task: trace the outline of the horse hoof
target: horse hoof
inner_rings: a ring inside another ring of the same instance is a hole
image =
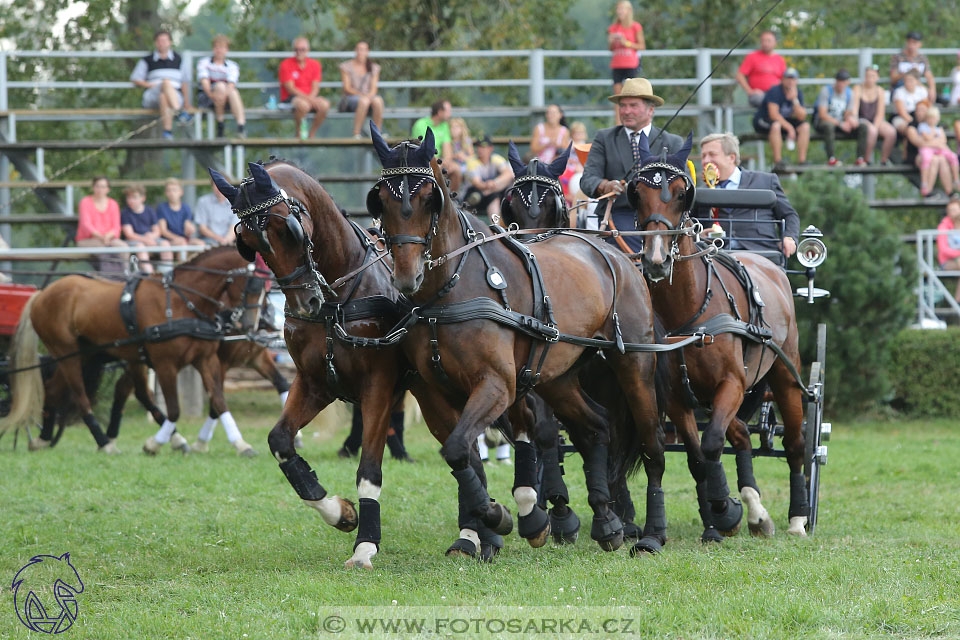
[[[623,544],[623,525],[619,518],[611,512],[606,519],[600,517],[594,516],[591,530],[591,538],[599,543],[603,547],[605,543],[619,537],[619,542],[614,549],[618,548]]]
[[[551,533],[551,524],[547,519],[545,526],[539,534],[526,538],[529,544],[533,548],[539,548],[545,545]]]
[[[339,520],[335,526],[336,529],[345,532],[352,532],[358,525],[358,517],[356,509],[352,502],[343,498],[338,498],[340,503],[341,515]]]
[[[550,520],[553,539],[558,544],[575,544],[577,540],[580,526],[580,520],[572,509],[568,508],[566,516],[556,516],[553,509],[550,510]]]
[[[209,446],[207,442],[198,439],[191,446],[191,451],[197,453],[202,453],[204,454],[209,452]]]
[[[757,537],[769,538],[775,536],[775,525],[772,519],[768,517],[761,520],[757,523],[748,523],[748,528],[751,535]]]
[[[598,541],[600,548],[605,551],[610,552],[618,550],[623,544],[624,540],[622,532],[619,532],[610,539]]]
[[[354,550],[354,554],[351,558],[347,560],[344,566],[345,569],[361,569],[372,570],[373,566],[371,560],[378,550],[378,546],[374,543],[370,542],[362,542],[357,544]]]
[[[143,446],[143,450],[145,454],[153,456],[157,454],[163,446],[156,441],[154,437],[150,436],[146,441]]]
[[[344,567],[346,569],[361,569],[372,570],[373,566],[369,559],[364,558],[360,559],[352,558],[346,561]]]
[[[507,535],[513,531],[513,519],[508,509],[503,505],[491,500],[489,508],[482,518],[483,524],[499,535]]]
[[[253,457],[258,455],[257,451],[248,443],[241,438],[233,443],[238,455],[242,457]]]
[[[476,546],[471,540],[464,538],[457,538],[444,554],[448,557],[457,558],[469,558],[473,559],[477,558],[477,550]],[[483,546],[483,543],[481,543],[481,550]]]
[[[713,544],[711,543],[721,544],[723,540],[723,536],[718,531],[711,526],[703,531],[700,540],[702,544]]]
[[[807,521],[807,517],[805,516],[790,517],[790,525],[787,531],[788,534],[800,537],[807,537],[806,529],[805,528]]]
[[[186,454],[190,452],[190,447],[186,439],[178,433],[174,433],[171,438],[170,442],[172,450],[182,452],[180,453]]]
[[[238,455],[242,457],[248,458],[252,458],[258,455],[257,451],[251,447],[250,447],[242,451],[238,451]]]
[[[721,513],[712,515],[716,530],[726,537],[732,537],[738,533],[741,525],[743,513],[743,507],[741,502],[737,498],[728,497],[726,509]]]
[[[121,452],[115,445],[112,440],[105,445],[98,448],[98,452],[114,455],[119,455]]]
[[[51,441],[38,438],[28,440],[28,451],[37,451],[45,449],[49,449],[51,446]]]
[[[663,549],[663,545],[657,537],[651,536],[644,536],[638,540],[636,544],[631,548],[630,553],[631,557],[635,557],[639,555],[646,554],[655,555],[660,553]]]
[[[623,526],[623,531],[624,539],[628,541],[632,540],[637,541],[642,538],[642,530],[635,522],[626,522]]]

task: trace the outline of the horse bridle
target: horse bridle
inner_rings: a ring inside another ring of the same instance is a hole
[[[435,178],[431,167],[400,166],[382,169],[380,178],[374,185],[368,195],[367,202],[368,213],[381,220],[379,234],[383,240],[388,251],[394,246],[406,244],[424,244],[423,255],[428,262],[431,258],[432,242],[438,232],[439,218],[444,206],[443,193]],[[387,235],[382,226],[383,207],[380,198],[380,186],[385,185],[394,199],[401,201],[401,215],[408,220],[412,216],[413,210],[410,199],[427,182],[433,183],[434,192],[431,196],[431,218],[428,230],[425,236],[403,234]],[[420,178],[411,187],[410,180],[411,175]],[[404,151],[411,145],[405,143]]]
[[[301,264],[288,275],[275,277],[281,290],[305,289],[311,290],[324,302],[324,292],[335,298],[335,293],[317,268],[313,255],[314,245],[310,235],[303,232],[303,215],[310,215],[305,205],[296,198],[288,196],[284,189],[280,188],[277,195],[263,202],[241,209],[233,209],[239,220],[235,229],[236,236],[240,239],[240,229],[241,225],[257,235],[261,251],[273,251],[264,231],[270,218],[275,217],[285,220],[287,227],[299,242],[303,250],[304,258]],[[280,203],[284,203],[289,213],[285,216],[269,210]],[[253,179],[247,179],[240,184],[240,192],[245,194],[245,188],[253,184]],[[309,276],[303,283],[291,284],[304,276]]]
[[[518,194],[522,203],[532,218],[538,219],[541,213],[540,209],[547,193],[553,193],[555,201],[555,205],[562,225],[566,226],[569,220],[569,214],[561,185],[558,180],[536,173],[539,160],[534,157],[528,167],[528,174],[515,179],[512,186],[507,191],[504,197],[504,201],[508,200],[514,192]],[[528,183],[532,184],[528,198],[519,187]],[[543,187],[542,193],[538,192],[538,184]],[[501,209],[505,211],[505,202],[501,205]]]

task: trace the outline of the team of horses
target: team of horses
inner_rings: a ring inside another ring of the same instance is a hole
[[[512,513],[490,495],[475,441],[493,424],[510,437],[516,451],[514,486],[518,533],[533,546],[576,540],[580,524],[560,475],[557,448],[560,423],[581,455],[592,516],[590,536],[606,551],[632,541],[631,553],[658,553],[668,541],[662,478],[665,470],[663,415],[668,416],[683,440],[697,491],[706,542],[737,533],[743,514],[742,501],[731,496],[720,459],[725,438],[737,449],[738,486],[751,533],[770,536],[775,531],[752,472],[750,442],[744,423],[769,387],[781,411],[790,476],[789,533],[803,536],[808,511],[803,474],[802,390],[790,372],[800,368],[792,293],[783,271],[767,259],[746,254],[723,260],[696,243],[695,187],[685,168],[691,140],[674,156],[652,154],[643,139],[640,160],[627,190],[645,244],[639,255],[627,256],[602,236],[569,230],[559,180],[570,149],[553,163],[524,162],[511,144],[515,182],[503,204],[508,229],[489,225],[460,207],[446,182],[430,128],[422,139],[389,147],[371,122],[372,142],[384,170],[367,197],[367,209],[380,226],[376,234],[351,221],[316,180],[290,162],[249,163],[250,176],[237,186],[212,169],[210,175],[239,218],[236,250],[215,250],[217,267],[193,260],[181,278],[146,280],[159,294],[136,300],[140,328],[162,324],[169,313],[214,318],[218,310],[244,305],[246,265],[260,255],[286,298],[285,341],[297,370],[281,415],[268,437],[268,447],[294,491],[332,527],[358,533],[347,567],[371,568],[381,542],[379,498],[383,484],[382,463],[391,409],[406,390],[412,392],[458,486],[458,535],[446,553],[491,561],[515,526]],[[156,369],[169,411],[148,450],[173,439],[177,417],[175,374],[188,363],[197,368],[211,397],[211,415],[232,421],[224,403],[215,342],[185,335],[146,344],[121,344],[128,333],[120,319],[92,327],[92,306],[116,308],[124,292],[94,280],[83,279],[39,293],[24,310],[23,334],[36,333],[58,361],[41,413],[46,441],[56,416],[55,400],[67,389],[101,449],[113,444],[94,419],[82,377],[82,358],[69,358],[91,346],[141,372],[146,360]],[[294,443],[299,431],[336,398],[356,403],[362,412],[363,442],[356,478],[358,503],[327,491]],[[626,478],[642,468],[647,479],[644,521],[637,526]],[[693,414],[701,406],[711,417],[701,440]],[[37,350],[19,331],[16,341],[24,354]],[[15,419],[29,418],[25,402],[18,406],[15,387]],[[759,333],[763,340],[748,340],[728,327]],[[127,384],[146,397],[138,374]],[[30,367],[34,361],[23,357],[13,367]],[[30,388],[39,396],[38,371]]]

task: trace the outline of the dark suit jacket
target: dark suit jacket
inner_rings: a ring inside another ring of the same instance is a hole
[[[593,141],[580,183],[582,191],[590,197],[598,197],[597,188],[603,180],[623,180],[632,172],[634,164],[633,154],[629,139],[622,125],[600,130]],[[653,141],[661,131],[658,127],[652,126],[650,133],[651,152],[659,153],[663,146],[667,146],[669,154],[674,154],[683,146],[684,140],[675,134],[664,132],[654,146]],[[615,199],[614,210],[631,211],[625,192]]]
[[[784,237],[790,237],[799,242],[799,216],[787,199],[776,174],[742,170],[739,188],[746,189],[770,189],[776,194],[777,202],[773,209],[720,209],[718,213],[719,218],[733,219],[733,222],[720,222],[728,238],[737,241],[739,248],[754,251],[781,251],[780,225],[769,222],[775,220],[784,220]],[[697,215],[707,228],[712,224],[710,211],[705,207],[698,207]]]

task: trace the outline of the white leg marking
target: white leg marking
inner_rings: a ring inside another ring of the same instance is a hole
[[[461,529],[459,535],[460,538],[469,540],[474,543],[476,549],[478,553],[480,549],[480,540],[478,535],[476,531],[471,529]]]
[[[757,524],[761,521],[769,517],[768,513],[761,502],[759,493],[752,487],[743,487],[740,493],[743,502],[747,510],[747,521],[751,524]]]
[[[536,502],[537,497],[536,492],[532,487],[525,487],[521,486],[516,488],[513,493],[517,503],[519,516],[524,516],[529,515],[532,511]]]
[[[505,443],[497,446],[496,451],[496,458],[498,462],[506,461],[510,461],[510,447],[509,443]]]
[[[370,498],[375,500],[379,500],[381,489],[382,488],[363,477],[358,484],[358,498]]]
[[[233,443],[243,438],[238,428],[235,420],[230,412],[226,411],[218,417],[223,425],[225,431],[229,442]]]
[[[166,419],[154,437],[154,440],[159,444],[164,444],[168,442],[176,428],[176,423]]]
[[[318,510],[323,520],[329,525],[333,526],[337,524],[341,517],[341,507],[338,496],[327,496],[321,500],[315,501],[305,500],[306,504]]]
[[[805,516],[796,516],[790,518],[790,523],[787,532],[789,534],[801,537],[806,537],[805,525],[806,525],[808,518]]]
[[[377,545],[371,542],[360,542],[357,546],[352,557],[345,562],[345,568],[356,568],[373,569],[371,559],[377,554]]]
[[[279,452],[274,452],[274,455],[278,462],[283,463],[287,461],[287,459],[283,458],[280,454]]]
[[[477,441],[479,452],[480,459],[483,461],[487,460],[489,456],[489,453],[484,434],[480,434]]]
[[[212,439],[214,433],[218,422],[217,418],[210,418],[208,415],[197,437],[199,441],[208,442]]]
[[[287,398],[289,394],[289,391],[285,391],[279,394],[281,402],[281,406],[284,406],[286,402]]]

